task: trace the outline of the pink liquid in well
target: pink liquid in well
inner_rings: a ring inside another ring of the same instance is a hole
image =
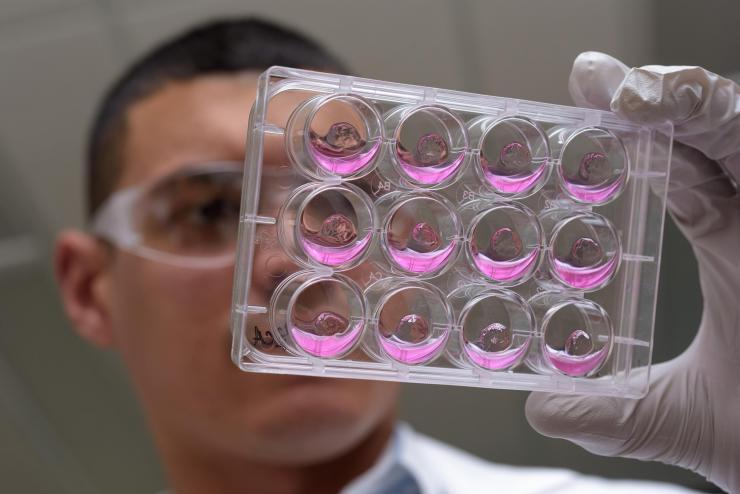
[[[487,352],[472,343],[468,342],[464,345],[464,350],[469,359],[477,365],[483,368],[491,370],[497,370],[509,368],[521,360],[522,356],[528,351],[530,340],[528,339],[524,344],[518,347],[496,352]]]
[[[596,352],[581,356],[571,355],[564,351],[556,350],[546,346],[545,353],[552,366],[564,374],[575,377],[587,375],[602,365],[608,353],[608,348],[606,345]]]
[[[598,287],[607,281],[613,274],[617,266],[618,258],[615,256],[607,262],[599,266],[581,267],[576,267],[569,263],[554,258],[552,268],[558,277],[564,282],[573,288],[588,289]]]
[[[402,154],[398,152],[398,161],[403,172],[411,179],[420,184],[431,185],[442,183],[457,172],[465,157],[464,153],[462,153],[450,163],[444,166],[439,166],[429,165],[425,163],[414,162],[405,160]]]
[[[362,170],[372,162],[380,146],[380,142],[378,139],[367,151],[355,153],[349,156],[333,156],[318,146],[314,145],[310,146],[311,153],[314,159],[319,166],[332,174],[343,176],[352,175]]]
[[[315,242],[304,236],[301,237],[301,244],[304,251],[312,258],[319,263],[330,266],[338,266],[355,259],[363,253],[370,242],[371,236],[368,234],[363,238],[348,246],[344,247],[335,247],[323,245],[321,243]]]
[[[496,281],[506,282],[516,280],[528,274],[536,263],[539,251],[535,249],[524,257],[520,259],[505,261],[496,261],[480,252],[473,255],[476,268],[487,277]]]
[[[510,194],[525,192],[529,190],[535,186],[543,176],[546,170],[546,164],[541,165],[530,174],[523,175],[519,174],[509,176],[493,173],[487,165],[482,161],[484,177],[491,187],[500,192]]]
[[[291,333],[295,342],[302,349],[308,353],[315,356],[325,358],[333,358],[341,355],[351,348],[357,341],[363,330],[364,323],[360,321],[355,324],[345,332],[332,335],[318,335],[304,330],[296,326],[291,326]]]
[[[615,198],[620,191],[624,182],[623,177],[613,183],[603,187],[598,187],[576,184],[571,182],[563,178],[563,185],[566,190],[572,197],[581,202],[599,204]]]
[[[422,253],[408,248],[404,249],[398,249],[389,244],[388,251],[394,263],[406,271],[413,273],[424,273],[433,272],[439,269],[450,260],[455,249],[455,242],[451,242],[448,246],[442,249],[429,252]]]
[[[424,363],[435,357],[446,343],[446,336],[433,338],[426,342],[413,344],[399,340],[393,337],[389,337],[379,336],[380,344],[386,353],[395,360],[407,364],[417,364]]]

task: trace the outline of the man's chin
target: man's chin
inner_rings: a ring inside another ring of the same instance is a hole
[[[335,380],[319,378],[305,378],[290,384],[276,392],[262,408],[258,415],[250,425],[260,445],[256,453],[264,459],[285,464],[308,464],[328,461],[345,453],[362,442],[387,411],[374,409],[365,396],[361,396],[348,381],[339,382]]]

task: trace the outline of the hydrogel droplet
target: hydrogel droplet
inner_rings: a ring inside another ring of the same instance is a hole
[[[600,152],[589,152],[584,155],[580,163],[578,171],[578,176],[584,185],[595,185],[605,182],[609,177],[609,162],[607,156]]]
[[[516,232],[509,228],[503,227],[495,231],[491,236],[488,249],[486,253],[490,258],[496,261],[508,261],[516,258],[521,255],[523,248],[522,240]]]
[[[589,334],[583,330],[577,329],[572,332],[565,341],[564,350],[567,355],[572,356],[582,356],[587,355],[593,351],[593,343]]]
[[[336,358],[351,349],[361,335],[364,326],[362,322],[351,323],[348,319],[331,311],[322,311],[311,321],[302,321],[294,319],[295,324],[291,328],[291,334],[296,344],[304,351],[312,355],[324,358]]]
[[[530,166],[531,160],[531,155],[527,146],[518,141],[514,141],[503,146],[500,152],[499,157],[498,165],[494,171],[499,174],[504,175],[514,175],[525,170]]]
[[[536,167],[529,147],[518,141],[512,141],[500,148],[497,156],[486,157],[484,148],[481,150],[480,161],[485,181],[498,192],[509,194],[513,194],[525,192],[535,187],[546,174],[546,160],[538,159]]]
[[[401,137],[403,132],[397,131],[395,151],[397,162],[400,167],[400,172],[407,178],[417,184],[432,185],[443,183],[455,175],[465,161],[466,153],[461,150],[450,148],[451,144],[441,135],[434,132],[426,133],[417,139],[411,136]]]
[[[357,239],[357,235],[356,228],[351,220],[342,214],[332,214],[323,221],[320,230],[318,234],[304,231],[312,240],[320,245],[327,247],[342,247],[348,245]]]
[[[345,122],[339,122],[332,125],[325,136],[320,136],[313,132],[310,135],[311,144],[320,152],[328,156],[342,157],[351,155],[362,149],[366,143],[358,131],[352,124]]]
[[[435,133],[427,133],[419,138],[416,148],[416,153],[415,157],[417,162],[423,165],[437,165],[446,161],[448,154],[448,148],[444,139],[439,135]]]
[[[456,249],[457,244],[454,239],[445,244],[436,229],[425,222],[418,222],[407,234],[395,235],[391,228],[388,232],[387,243],[388,253],[393,263],[403,270],[415,273],[430,273],[441,268],[448,263]]]
[[[422,316],[415,314],[408,314],[401,318],[392,335],[403,342],[412,343],[419,343],[427,339],[429,335],[429,326],[427,322]]]
[[[511,330],[501,323],[493,323],[481,330],[478,340],[475,343],[478,347],[487,352],[500,352],[506,350],[511,347],[512,341],[512,334]]]
[[[438,249],[441,243],[438,234],[432,226],[425,222],[420,222],[413,227],[411,233],[407,246],[410,249],[422,253],[427,253]]]
[[[314,329],[314,333],[319,336],[332,336],[341,333],[347,329],[349,325],[349,321],[345,318],[331,311],[325,311],[317,315],[312,324]]]
[[[573,245],[571,251],[568,261],[575,267],[588,267],[597,265],[603,257],[603,252],[597,241],[587,237],[583,237],[576,240]]]

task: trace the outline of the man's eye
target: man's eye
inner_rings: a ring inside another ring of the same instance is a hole
[[[227,215],[232,212],[228,209],[228,204],[222,198],[217,198],[207,202],[205,202],[194,207],[191,213],[195,222],[201,224],[210,224],[217,221],[221,221]]]
[[[206,200],[182,206],[172,212],[171,218],[171,222],[178,225],[201,226],[209,226],[224,222],[233,222],[235,227],[239,212],[239,203],[233,200],[221,197],[216,197]]]

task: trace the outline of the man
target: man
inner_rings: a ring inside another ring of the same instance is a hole
[[[650,483],[612,482],[580,476],[568,471],[494,466],[396,425],[397,383],[341,380],[241,373],[230,361],[229,321],[236,223],[239,209],[238,164],[244,158],[247,117],[255,96],[257,74],[273,64],[346,73],[342,64],[312,41],[291,31],[257,20],[216,22],[194,29],[154,50],[130,69],[104,98],[91,133],[88,160],[90,212],[97,236],[71,230],[60,234],[54,262],[66,311],[80,335],[97,346],[117,349],[126,365],[164,464],[173,494],[250,492],[263,493],[473,493],[504,489],[509,492],[682,492],[679,488]],[[256,278],[266,284],[259,288],[267,295],[285,274],[278,259]],[[289,101],[279,104],[275,118],[285,120],[294,106]],[[127,229],[138,220],[146,245]],[[545,431],[567,436],[558,422]],[[532,420],[545,425],[554,413],[537,417]],[[197,256],[208,260],[200,263],[188,261]]]

